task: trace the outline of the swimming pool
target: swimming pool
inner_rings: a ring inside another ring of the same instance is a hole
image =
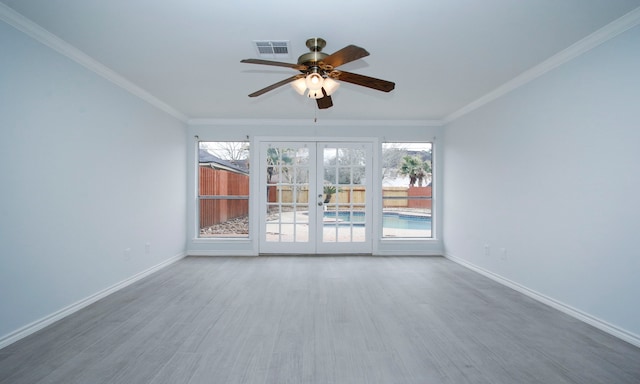
[[[431,229],[431,216],[421,216],[395,212],[387,212],[383,214],[383,228],[385,228],[419,230]],[[347,225],[352,224],[355,226],[360,226],[364,225],[364,212],[339,211],[337,212],[324,212],[325,221],[325,225],[335,225],[335,220],[337,220],[339,225]]]
[[[383,216],[383,228],[403,229],[420,230],[431,229],[431,216],[420,216],[407,214],[397,213],[384,213]]]

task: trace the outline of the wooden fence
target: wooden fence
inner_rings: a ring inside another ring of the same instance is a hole
[[[424,187],[383,187],[383,206],[385,208],[418,208],[431,209],[432,205],[432,186]],[[309,203],[308,191],[305,187],[295,190],[289,186],[269,186],[269,202],[279,202],[286,204],[295,202],[300,203]],[[344,203],[364,204],[366,191],[364,187],[340,187],[338,192],[332,196],[329,204]],[[384,197],[391,197],[385,200]]]
[[[200,196],[249,196],[249,176],[222,170],[218,170],[206,167],[200,167],[200,181],[199,192]],[[248,199],[200,199],[200,224],[201,228],[224,222],[235,218],[247,216],[249,212],[249,204]],[[431,209],[432,203],[431,197],[432,189],[430,185],[426,187],[382,187],[384,208],[418,208]],[[268,190],[268,202],[294,203],[308,203],[309,199],[308,191],[305,187],[295,190],[289,186],[281,186],[269,185]],[[366,192],[364,187],[356,186],[354,187],[340,187],[336,193],[332,195],[329,204],[347,204],[351,203],[355,205],[364,204]],[[430,197],[427,199],[420,199],[415,197]],[[384,197],[392,197],[385,200]]]
[[[232,172],[204,167],[200,167],[200,178],[199,195],[204,196],[249,196],[249,176]],[[227,221],[234,218],[247,216],[249,212],[249,204],[248,199],[200,199],[200,226],[201,228]]]

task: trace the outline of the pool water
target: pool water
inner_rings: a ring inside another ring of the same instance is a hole
[[[406,229],[411,229],[420,230],[431,229],[431,217],[418,216],[412,215],[389,213],[391,214],[383,214],[383,228]]]
[[[420,230],[431,229],[431,217],[427,216],[420,216],[397,213],[383,213],[383,228],[404,229]],[[341,211],[339,212],[325,212],[323,216],[327,219],[334,220],[336,219],[340,222],[346,225],[350,222],[354,225],[364,225],[364,212],[357,212]],[[332,222],[328,222],[324,225],[332,225]]]

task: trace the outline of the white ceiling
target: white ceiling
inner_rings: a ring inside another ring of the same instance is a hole
[[[255,1],[251,0],[0,0],[13,9],[190,118],[305,119],[315,114],[315,101],[300,96],[287,85],[256,98],[249,98],[247,94],[295,74],[292,69],[239,63],[242,58],[258,58],[252,40],[290,40],[292,56],[278,61],[296,62],[299,55],[308,52],[304,42],[311,37],[322,37],[328,42],[324,52],[331,53],[349,44],[355,44],[368,50],[371,56],[345,65],[339,69],[396,82],[396,89],[389,94],[346,83],[333,95],[334,107],[316,112],[320,118],[348,120],[441,120],[592,33],[640,6],[640,0],[352,0],[325,0],[314,5],[292,0]]]

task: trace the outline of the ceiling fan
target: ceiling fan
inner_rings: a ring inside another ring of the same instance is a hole
[[[281,86],[290,83],[298,93],[316,99],[319,110],[333,107],[331,95],[339,86],[338,80],[385,92],[389,92],[395,88],[395,83],[375,78],[339,70],[335,68],[345,64],[370,55],[365,49],[354,45],[349,45],[330,55],[320,51],[326,46],[326,41],[321,38],[311,38],[306,41],[306,46],[310,49],[309,53],[299,56],[297,64],[257,59],[249,59],[241,60],[242,63],[247,63],[286,67],[302,72],[250,94],[249,97],[256,97]]]

